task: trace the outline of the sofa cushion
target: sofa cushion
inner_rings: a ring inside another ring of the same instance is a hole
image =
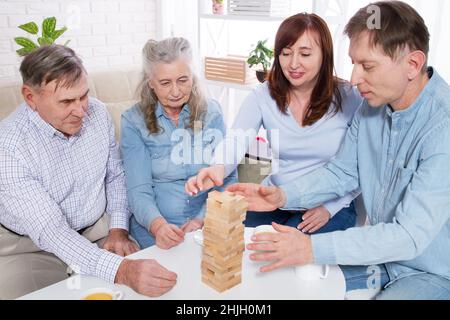
[[[120,139],[120,122],[121,114],[125,111],[133,106],[138,101],[130,100],[129,101],[113,102],[105,103],[106,106],[112,118],[115,128],[115,136],[117,141],[121,140]]]
[[[0,121],[5,118],[16,109],[17,106],[21,104],[23,100],[21,92],[21,83],[11,83],[5,86],[0,86]]]
[[[91,94],[104,103],[111,103],[124,102],[134,100],[136,100],[136,89],[140,80],[140,71],[136,69],[131,69],[126,71],[120,70],[115,70],[99,72],[89,74]]]

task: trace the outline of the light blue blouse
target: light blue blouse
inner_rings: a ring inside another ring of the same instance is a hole
[[[310,127],[301,127],[293,116],[289,109],[286,115],[280,112],[275,101],[271,96],[267,82],[253,90],[243,103],[236,119],[223,144],[219,145],[215,154],[214,163],[219,164],[227,164],[227,172],[232,172],[240,162],[248,148],[249,144],[254,140],[261,126],[267,130],[267,134],[273,156],[272,171],[268,177],[263,181],[263,185],[279,185],[289,183],[310,172],[323,166],[335,156],[339,149],[356,110],[363,100],[357,90],[347,83],[339,87],[342,98],[342,111],[335,114],[331,111]],[[332,216],[348,205],[359,194],[359,190],[323,203]]]
[[[189,178],[197,174],[200,169],[210,165],[213,150],[225,134],[225,127],[220,107],[216,101],[210,99],[204,116],[203,129],[194,135],[192,129],[186,129],[186,125],[189,121],[190,109],[188,105],[184,106],[179,118],[178,128],[169,118],[160,104],[158,103],[156,113],[157,120],[162,132],[152,136],[148,131],[139,103],[122,114],[121,123],[121,146],[126,178],[127,192],[129,207],[139,224],[148,229],[152,221],[156,218],[162,216],[170,223],[180,226],[190,219],[204,217],[207,191],[195,197],[191,197],[185,193],[184,186]],[[235,170],[224,182],[224,187],[237,181],[237,175]]]

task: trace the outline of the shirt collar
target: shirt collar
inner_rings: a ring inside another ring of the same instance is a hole
[[[167,114],[158,100],[156,107],[155,114],[156,118],[160,118],[162,116],[169,120],[171,119],[167,116]],[[184,118],[190,115],[190,108],[188,104],[185,104],[182,109],[182,110],[180,114],[180,118]]]
[[[398,117],[407,117],[408,115],[415,114],[421,107],[426,99],[431,95],[432,95],[436,87],[441,79],[437,72],[432,67],[428,67],[427,72],[429,79],[429,81],[422,91],[416,99],[411,106],[404,110],[398,111],[394,111],[390,105],[386,105],[387,113],[391,118],[394,114]]]
[[[26,104],[26,108],[29,116],[30,121],[34,123],[39,130],[43,132],[46,136],[50,138],[54,136],[58,131],[48,123],[44,120],[41,117],[38,113],[38,112],[34,111],[30,106]]]
[[[88,115],[85,116],[82,121],[82,126],[79,132],[73,135],[68,138],[61,132],[56,129],[48,123],[35,111],[27,104],[25,102],[25,106],[29,116],[30,121],[34,123],[38,129],[44,133],[48,138],[52,138],[53,136],[57,136],[64,139],[68,140],[79,137],[84,130],[85,126],[87,125],[88,119]]]

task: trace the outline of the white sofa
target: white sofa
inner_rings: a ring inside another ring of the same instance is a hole
[[[90,95],[97,98],[106,104],[112,116],[116,130],[116,137],[118,138],[120,134],[120,116],[122,112],[130,107],[136,102],[135,93],[135,89],[138,83],[140,75],[140,70],[132,69],[130,70],[114,70],[89,74],[89,81]],[[0,83],[0,121],[13,111],[23,100],[21,93],[21,82],[15,82],[11,83]]]
[[[90,96],[94,97],[105,103],[111,115],[115,125],[116,138],[119,140],[120,134],[120,114],[137,102],[136,88],[140,79],[140,70],[134,69],[122,70],[117,69],[106,71],[89,73],[89,80]],[[21,93],[21,81],[0,83],[0,121],[12,112],[23,100]],[[270,167],[270,162],[250,160],[246,159],[245,164],[240,165],[238,169],[240,178],[240,182],[252,182],[259,183],[265,176],[260,174],[262,168]],[[269,170],[262,170],[263,173]]]

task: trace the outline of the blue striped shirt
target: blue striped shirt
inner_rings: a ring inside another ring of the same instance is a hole
[[[123,258],[98,247],[79,234],[77,231],[92,225],[106,212],[111,216],[110,228],[128,229],[129,212],[127,206],[124,173],[118,147],[115,141],[113,124],[104,104],[97,100],[90,98],[87,114],[84,118],[80,132],[68,138],[47,123],[25,103],[20,106],[7,118],[0,123],[0,223],[9,229],[21,235],[29,236],[40,249],[54,254],[74,269],[82,273],[96,276],[113,283],[118,268]]]

